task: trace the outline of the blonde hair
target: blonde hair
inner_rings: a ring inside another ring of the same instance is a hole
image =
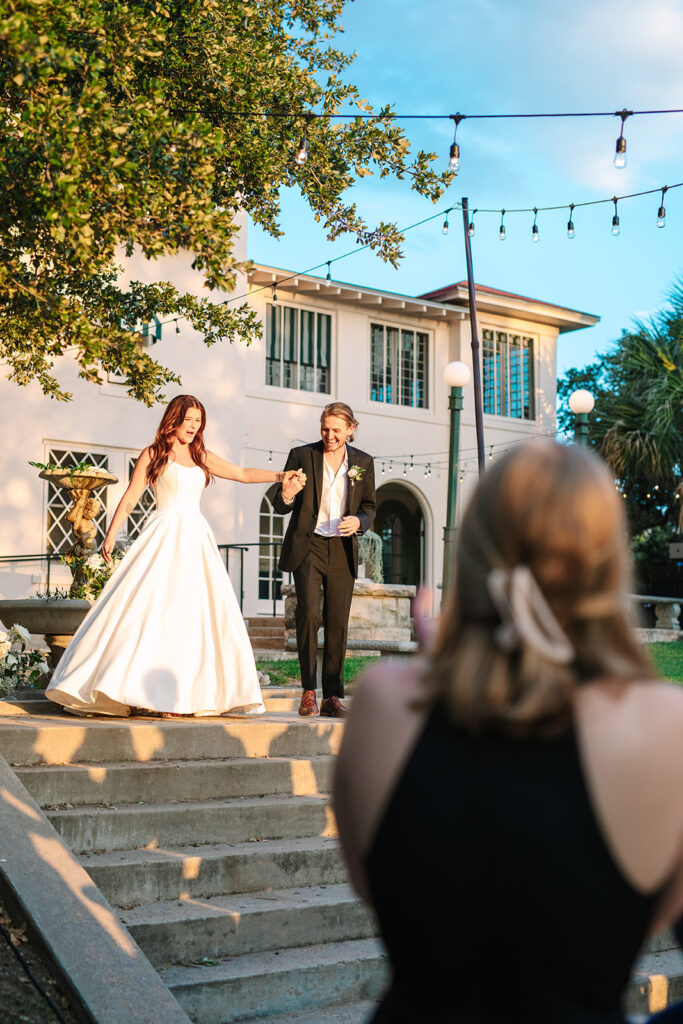
[[[342,418],[352,430],[349,440],[353,442],[354,438],[353,432],[359,426],[358,422],[355,418],[352,409],[346,403],[340,402],[334,402],[326,405],[322,411],[320,421],[322,426],[323,421],[326,417],[333,416]]]
[[[518,447],[492,465],[480,482],[467,509],[458,535],[454,588],[443,615],[425,676],[431,699],[442,699],[455,719],[471,730],[494,730],[515,735],[549,735],[566,727],[571,718],[573,690],[584,681],[608,676],[623,681],[655,675],[645,653],[632,636],[629,611],[630,567],[623,502],[605,465],[583,449],[550,441],[532,441]],[[491,574],[509,573],[522,565],[529,570],[549,610],[572,647],[569,663],[559,664],[519,635],[513,648],[501,642],[501,616],[492,597]]]

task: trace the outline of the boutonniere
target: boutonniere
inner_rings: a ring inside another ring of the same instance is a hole
[[[365,468],[354,464],[348,472],[348,477],[351,482],[352,487],[357,481],[361,482],[365,473]]]

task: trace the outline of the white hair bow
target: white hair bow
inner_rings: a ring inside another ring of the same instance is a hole
[[[489,594],[501,620],[501,624],[494,633],[495,640],[503,651],[510,652],[518,648],[522,643],[532,648],[549,661],[559,664],[568,664],[574,659],[575,653],[571,643],[552,612],[544,595],[528,567],[524,565],[519,565],[510,570],[496,568],[490,571],[487,580]]]

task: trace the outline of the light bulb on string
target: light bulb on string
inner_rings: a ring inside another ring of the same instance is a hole
[[[474,217],[477,212],[476,208],[472,213],[471,219],[468,228],[468,234],[469,238],[474,237],[475,231]]]
[[[455,123],[454,138],[449,151],[449,156],[448,171],[454,174],[458,173],[460,165],[460,149],[456,139],[458,125],[465,115],[461,115],[457,113],[451,116]]]
[[[537,208],[533,208],[534,216],[534,222],[532,228],[532,241],[536,243],[539,241],[539,230],[537,224]]]
[[[505,212],[504,208],[501,212],[501,221],[499,229],[499,237],[500,241],[504,241],[506,237],[506,230],[504,224],[504,218]]]
[[[382,462],[381,469],[381,475],[385,475],[385,466],[384,462]]]
[[[492,461],[493,459],[493,445],[490,446],[489,457],[489,461]]]
[[[407,475],[407,468],[405,462],[403,465],[403,471],[402,476],[405,478]]]
[[[297,165],[302,166],[305,164],[308,158],[308,147],[307,130],[304,129],[295,157],[295,161]]]
[[[445,220],[444,220],[442,228],[442,233],[445,235],[449,234],[448,233],[449,227],[448,214],[446,214]]]
[[[331,283],[331,261],[327,261],[327,273],[325,281],[325,287],[330,287]]]
[[[569,209],[570,209],[569,219],[567,225],[567,237],[572,240],[575,236],[575,229],[573,221],[573,211],[575,207],[575,204],[571,204]]]
[[[664,196],[669,186],[664,186],[662,190],[661,200],[657,215],[657,228],[665,228],[665,221],[666,213],[664,205]]]
[[[627,147],[626,140],[623,135],[625,121],[632,112],[625,109],[624,110],[616,112],[615,116],[621,117],[621,127],[620,134],[616,142],[614,161],[614,166],[619,169],[625,168],[627,163],[626,149]]]
[[[613,236],[618,236],[620,233],[620,223],[617,208],[618,199],[615,197],[613,198],[614,206],[614,214],[612,220],[612,227],[611,231]]]
[[[272,450],[269,450],[268,461],[269,464],[272,464]]]
[[[409,467],[410,471],[413,471],[414,467],[413,455],[411,455],[410,458],[410,463]]]
[[[272,299],[273,303],[277,303],[278,301],[276,286],[273,286],[272,293]]]
[[[177,319],[175,319],[175,332],[176,334],[180,334],[180,330]]]

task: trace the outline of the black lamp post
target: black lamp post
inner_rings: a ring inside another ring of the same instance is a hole
[[[456,529],[455,521],[456,517],[460,416],[463,406],[463,387],[469,383],[471,372],[468,365],[459,361],[453,361],[445,367],[443,377],[450,390],[449,401],[450,421],[447,516],[444,531],[444,540],[442,586],[442,600],[445,599],[451,585],[454,561]]]

